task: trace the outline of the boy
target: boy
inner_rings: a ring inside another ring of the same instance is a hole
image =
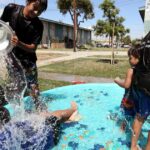
[[[25,73],[25,77],[27,81],[27,83],[28,91],[33,98],[37,109],[39,107],[39,103],[37,98],[39,93],[40,92],[37,92],[38,88],[37,73],[36,59],[37,61],[36,53],[36,49],[42,38],[43,30],[43,25],[41,21],[40,21],[38,17],[41,13],[47,9],[47,0],[26,0],[26,6],[23,6],[15,4],[8,4],[5,8],[3,13],[1,17],[2,21],[9,22],[10,27],[11,26],[15,33],[11,41],[14,46],[13,50],[12,51],[9,56],[14,60],[14,67],[16,62],[14,59],[13,54],[19,60],[23,68]],[[36,91],[36,94],[33,92]]]

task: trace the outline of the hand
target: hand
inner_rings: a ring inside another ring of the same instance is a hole
[[[11,40],[11,42],[13,45],[14,46],[19,46],[19,42],[20,42],[17,36],[15,35],[14,35]]]
[[[120,77],[116,77],[114,80],[115,84],[116,83],[121,80]]]

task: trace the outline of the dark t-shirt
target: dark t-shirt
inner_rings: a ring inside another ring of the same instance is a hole
[[[40,21],[38,17],[30,19],[26,19],[23,15],[23,12],[24,6],[14,4],[10,4],[6,6],[3,13],[1,17],[2,20],[6,22],[9,22],[9,24],[15,32],[20,41],[26,44],[33,44],[38,45],[40,42],[42,38],[43,30],[43,25],[41,21]],[[21,61],[21,60],[25,60],[33,62],[36,62],[37,59],[35,51],[34,53],[30,53],[25,51],[22,49],[18,47],[15,47],[13,50],[13,52],[17,58]]]

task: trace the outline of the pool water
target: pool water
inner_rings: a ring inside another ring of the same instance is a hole
[[[47,91],[42,94],[48,98],[44,100],[46,100],[48,104],[49,111],[60,109],[64,109],[69,107],[72,100],[76,101],[78,105],[79,112],[81,116],[81,120],[77,123],[65,124],[63,125],[61,138],[59,144],[53,149],[64,150],[76,150],[74,149],[83,150],[98,150],[109,145],[109,150],[117,150],[119,147],[122,150],[129,150],[130,143],[130,139],[131,131],[128,129],[125,134],[120,130],[120,126],[114,119],[110,119],[110,115],[119,111],[119,107],[124,91],[125,90],[114,84],[81,84],[79,85],[69,86],[58,88],[51,90]],[[143,132],[144,134],[142,138],[141,136],[142,142],[139,144],[143,145],[146,140],[146,133],[148,125],[147,123],[143,128]]]
[[[52,111],[60,109],[65,109],[70,107],[70,103],[73,99],[78,105],[78,109],[81,116],[80,121],[74,123],[66,124],[68,123],[63,124],[62,129],[62,133],[59,142],[57,146],[52,149],[55,150],[99,150],[100,148],[109,147],[105,150],[129,150],[130,142],[131,130],[128,128],[126,132],[122,132],[120,128],[120,124],[115,120],[117,119],[110,116],[117,116],[117,112],[119,114],[120,103],[125,90],[114,84],[108,84],[81,84],[62,87],[50,90],[43,92],[44,100],[48,106],[49,111]],[[145,144],[147,135],[148,128],[149,124],[145,123],[143,127],[141,139],[139,144],[142,146]],[[29,103],[25,99],[25,104]]]

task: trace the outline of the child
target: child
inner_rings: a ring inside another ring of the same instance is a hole
[[[131,89],[133,77],[134,72],[134,68],[139,62],[140,55],[139,54],[137,50],[138,46],[136,46],[132,48],[128,51],[129,60],[131,67],[132,68],[129,68],[126,74],[126,76],[125,80],[121,80],[119,77],[115,78],[114,82],[118,84],[120,86],[124,88],[125,88],[125,93],[121,103],[121,108],[122,108],[124,112],[123,112],[126,118],[125,121],[124,120],[121,126],[121,129],[124,130],[125,130],[126,124],[128,119],[133,118],[135,116],[134,105],[132,93],[132,87]]]
[[[26,118],[19,118],[19,120],[16,120],[15,117],[13,118],[6,124],[3,126],[5,127],[0,130],[0,138],[1,136],[0,145],[1,149],[11,149],[15,149],[19,147],[21,149],[45,149],[50,149],[58,143],[61,131],[61,124],[67,121],[74,121],[77,117],[73,114],[77,112],[77,105],[73,100],[71,103],[71,107],[67,109],[63,110],[58,110],[51,112],[44,112],[44,111],[37,114],[30,114],[29,117],[26,113]],[[9,114],[7,110],[7,112],[3,109],[4,110],[0,110],[4,114],[3,120],[8,118]],[[13,142],[15,141],[15,145],[13,145],[14,143]]]
[[[29,90],[30,95],[34,95],[37,93],[38,95],[39,91],[34,94],[33,94],[32,90],[34,90],[31,88],[37,86],[36,90],[37,88],[38,90],[37,72],[36,61],[37,60],[36,53],[36,49],[42,38],[43,30],[43,25],[41,21],[40,21],[38,17],[41,13],[47,9],[47,0],[26,0],[26,6],[23,6],[15,4],[8,4],[5,8],[3,13],[1,17],[2,21],[9,22],[10,27],[11,26],[15,33],[11,41],[14,46],[12,52],[9,56],[13,58],[14,60],[13,55],[20,61],[25,73],[26,81],[27,79],[27,85]],[[38,107],[38,102],[37,94],[34,98],[35,103],[37,106],[35,107]],[[15,59],[14,61],[14,67],[15,65]]]

